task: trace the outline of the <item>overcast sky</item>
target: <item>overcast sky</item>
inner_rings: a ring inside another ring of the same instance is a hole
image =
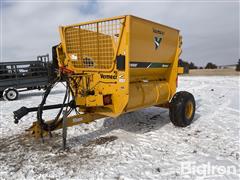
[[[60,41],[58,30],[58,25],[66,25],[95,19],[128,14],[134,15],[180,29],[183,37],[183,51],[181,58],[185,60],[194,62],[197,65],[205,66],[207,62],[213,62],[219,65],[230,64],[235,64],[238,60],[240,56],[239,49],[239,1],[211,2],[188,1],[182,2],[151,2],[147,1],[143,2],[102,2],[90,1],[80,2],[74,1],[70,2],[43,2],[37,1],[28,2],[24,1],[10,3],[5,1],[1,5],[1,61],[14,60],[30,60],[35,59],[37,55],[49,53],[51,56],[51,47]]]

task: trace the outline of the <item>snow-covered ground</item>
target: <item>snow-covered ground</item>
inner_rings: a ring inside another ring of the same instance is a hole
[[[81,179],[201,179],[239,179],[239,137],[240,127],[239,88],[240,81],[238,76],[233,77],[179,77],[179,90],[186,90],[194,94],[197,106],[195,118],[193,124],[185,128],[178,128],[173,126],[169,119],[168,110],[154,107],[152,107],[123,115],[116,119],[110,118],[102,119],[92,123],[69,128],[67,141],[69,149],[65,152],[61,151],[62,142],[61,139],[61,131],[57,131],[52,139],[46,138],[44,143],[28,138],[24,130],[30,126],[32,121],[36,121],[36,113],[31,113],[22,119],[18,125],[14,125],[12,112],[22,106],[37,106],[41,99],[42,91],[36,91],[21,93],[18,101],[10,102],[0,100],[0,179],[66,179],[70,178]],[[49,103],[59,103],[63,97],[64,91],[63,87],[59,86],[50,97]],[[46,114],[50,117],[54,111],[51,111]]]

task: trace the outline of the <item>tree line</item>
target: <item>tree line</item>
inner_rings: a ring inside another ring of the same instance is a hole
[[[205,67],[201,66],[197,66],[192,62],[183,61],[182,59],[179,59],[179,66],[184,68],[184,73],[189,73],[189,70],[192,69],[217,69],[218,67],[217,65],[211,62],[208,62]],[[240,59],[239,59],[235,69],[236,71],[240,71]]]

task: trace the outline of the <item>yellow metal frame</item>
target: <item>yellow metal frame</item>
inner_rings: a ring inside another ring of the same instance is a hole
[[[97,119],[104,118],[104,116],[93,113],[89,113],[85,114],[80,114],[68,117],[67,116],[66,126],[69,127],[85,123],[89,123]],[[49,132],[47,131],[42,130],[39,123],[38,122],[34,122],[32,126],[28,129],[25,131],[28,131],[33,137],[37,139],[45,136],[49,135]],[[62,124],[59,124],[54,131],[62,128]],[[53,121],[47,121],[49,122],[45,122],[50,124]]]
[[[178,41],[176,50],[176,54],[174,58],[174,60],[171,67],[168,71],[167,76],[167,81],[169,84],[171,93],[170,91],[170,97],[169,101],[171,99],[176,92],[177,84],[177,78],[178,74],[181,74],[183,70],[182,67],[178,67],[179,56],[181,55],[182,51],[181,47],[182,43],[182,38],[183,37],[179,36],[179,40]]]

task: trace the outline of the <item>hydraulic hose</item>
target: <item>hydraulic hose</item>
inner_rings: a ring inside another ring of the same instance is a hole
[[[55,79],[55,81],[48,86],[43,95],[42,101],[41,102],[38,107],[30,107],[32,108],[23,107],[13,112],[14,114],[14,122],[17,124],[21,118],[31,112],[37,111],[37,121],[39,124],[42,130],[47,131],[52,131],[58,127],[61,122],[62,124],[62,118],[60,118],[61,115],[65,106],[67,114],[68,116],[72,111],[74,108],[76,112],[77,111],[75,101],[74,94],[67,77],[66,79],[66,89],[62,104],[49,105],[45,106],[48,96],[51,92],[52,88],[56,85],[55,84],[59,82],[59,79]],[[45,110],[49,110],[51,109],[59,109],[59,110],[56,116],[53,121],[46,123],[43,118],[43,111]],[[70,100],[70,97],[72,97],[72,100]]]
[[[52,131],[61,123],[62,119],[60,119],[60,116],[65,106],[68,95],[68,85],[66,86],[66,90],[62,105],[57,115],[53,121],[49,124],[50,123],[45,123],[45,122],[42,117],[43,113],[44,105],[46,102],[47,98],[51,91],[53,87],[53,84],[52,84],[48,86],[43,96],[43,98],[38,108],[37,115],[37,120],[43,130],[48,131]]]

